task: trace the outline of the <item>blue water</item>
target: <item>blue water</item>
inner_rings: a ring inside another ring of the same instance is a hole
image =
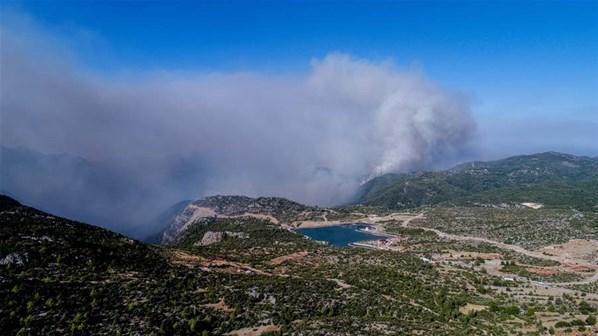
[[[361,241],[374,240],[382,238],[384,237],[370,233],[358,231],[367,227],[371,227],[371,225],[363,224],[342,224],[340,225],[316,228],[309,228],[297,229],[296,231],[309,237],[314,240],[325,241],[332,245],[342,247],[347,246],[353,243]]]

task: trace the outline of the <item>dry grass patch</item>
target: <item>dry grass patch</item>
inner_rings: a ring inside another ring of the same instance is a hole
[[[459,311],[463,314],[471,314],[471,313],[484,310],[488,308],[487,306],[483,305],[468,303],[464,306],[459,308]]]
[[[278,257],[274,258],[270,260],[270,264],[275,265],[280,265],[287,262],[292,261],[296,261],[301,259],[307,256],[309,252],[305,251],[300,251],[302,252],[298,252]]]
[[[276,325],[263,325],[265,326],[252,327],[244,328],[229,332],[224,335],[239,336],[258,336],[267,333],[276,332],[280,331],[280,327]]]

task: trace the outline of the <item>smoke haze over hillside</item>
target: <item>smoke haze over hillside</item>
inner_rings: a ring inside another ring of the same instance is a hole
[[[69,50],[30,27],[23,30],[2,26],[2,145],[28,149],[45,153],[66,153],[119,173],[119,179],[133,181],[139,195],[125,199],[132,204],[119,203],[119,207],[137,209],[156,201],[143,201],[143,197],[158,197],[163,205],[207,194],[221,193],[283,196],[307,203],[329,205],[345,201],[365,178],[387,173],[432,166],[435,162],[457,154],[463,149],[475,128],[466,99],[442,88],[419,72],[399,69],[390,62],[369,61],[340,53],[332,53],[323,58],[311,60],[311,69],[305,74],[268,74],[256,72],[213,73],[169,72],[101,76],[81,65]],[[87,199],[93,199],[94,187],[72,188],[78,166],[62,165],[59,173],[40,167],[40,172],[71,193],[88,193]],[[29,178],[23,177],[19,181],[3,182],[21,190],[39,188],[45,184],[27,185]],[[109,212],[114,206],[108,197],[100,197],[101,204],[94,204],[97,212]],[[2,165],[11,165],[7,155]],[[98,184],[114,182],[98,180]],[[61,190],[54,185],[53,192]]]
[[[494,159],[510,155],[553,150],[598,156],[597,107],[574,85],[555,85],[549,95],[525,81],[547,82],[528,73],[510,77],[472,65],[471,73],[462,75],[456,70],[438,82],[419,67],[402,67],[391,59],[366,57],[336,51],[304,56],[301,68],[257,70],[251,66],[214,71],[208,63],[203,67],[162,65],[160,57],[149,53],[143,57],[156,60],[157,66],[124,62],[125,67],[107,70],[102,66],[111,41],[78,26],[61,35],[22,13],[4,10],[0,27],[0,129],[0,189],[38,208],[140,236],[154,229],[153,219],[174,203],[213,194],[233,194],[282,196],[308,204],[335,205],[349,200],[362,181],[386,173],[445,167],[467,159]],[[461,83],[480,75],[482,86],[497,88],[498,98],[480,110],[479,88]],[[144,32],[130,39],[143,44],[149,50],[157,50]],[[464,94],[442,84],[449,78],[448,82],[462,84],[473,92]],[[155,17],[142,22],[150,30],[164,18]],[[193,48],[193,42],[185,40],[178,43],[203,56]],[[161,52],[180,54],[169,43]],[[235,31],[223,31],[230,40],[235,42]],[[573,91],[581,99],[568,99],[567,90]],[[256,63],[268,64],[273,58],[264,57]],[[114,57],[125,53],[122,43]],[[127,14],[113,18],[129,22]],[[193,36],[194,32],[181,31],[182,36]],[[501,59],[484,56],[483,61]],[[88,61],[91,53],[97,62]],[[85,43],[72,42],[80,37]],[[580,84],[582,89],[592,85]]]

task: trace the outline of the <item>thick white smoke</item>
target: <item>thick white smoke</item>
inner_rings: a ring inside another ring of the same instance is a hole
[[[154,186],[168,196],[164,203],[215,193],[259,195],[278,195],[313,204],[335,204],[346,200],[364,179],[386,173],[428,167],[457,153],[466,143],[474,128],[466,100],[441,88],[419,72],[400,70],[390,62],[375,62],[337,53],[312,61],[311,69],[303,75],[244,73],[196,73],[183,71],[152,73],[129,73],[125,76],[98,73],[56,56],[60,53],[74,54],[56,47],[53,53],[40,38],[24,37],[20,32],[2,27],[1,78],[2,146],[19,146],[47,153],[67,153],[122,168],[137,180]],[[181,159],[187,167],[201,167],[201,184],[191,179],[198,187],[176,191],[181,186],[169,184],[173,164],[180,165]]]
[[[434,162],[439,156],[448,157],[460,150],[471,135],[475,125],[470,117],[467,101],[458,96],[441,89],[418,73],[399,72],[389,63],[373,63],[354,59],[346,55],[332,55],[327,56],[324,60],[314,62],[313,72],[310,80],[319,94],[331,97],[337,101],[346,102],[363,114],[363,120],[359,121],[359,131],[365,132],[364,137],[368,151],[368,176],[376,176],[391,172],[399,172],[428,165]]]

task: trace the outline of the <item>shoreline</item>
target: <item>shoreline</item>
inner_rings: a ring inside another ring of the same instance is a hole
[[[310,236],[300,231],[302,229],[317,229],[329,227],[346,225],[350,226],[355,225],[361,225],[371,227],[368,231],[362,228],[355,228],[354,231],[366,235],[371,236],[371,239],[366,239],[349,243],[342,247],[358,248],[358,247],[376,250],[385,250],[379,246],[381,241],[397,238],[397,236],[385,232],[380,224],[358,222],[360,223],[332,223],[328,222],[328,225],[315,226],[299,227],[291,228],[292,231],[302,235],[308,239],[313,240]],[[329,241],[316,240],[319,241],[324,242],[328,245],[334,246]]]
[[[294,228],[313,228],[333,226],[344,224],[365,224],[372,225],[379,227],[380,223],[386,221],[392,220],[401,221],[417,218],[418,216],[411,213],[403,212],[397,212],[382,216],[371,215],[363,217],[353,218],[349,218],[341,220],[334,220],[330,221],[326,220],[311,220],[297,221],[290,223],[290,226]]]
[[[390,220],[401,221],[404,225],[414,219],[421,217],[422,213],[415,215],[410,213],[398,212],[383,216],[370,216],[352,219],[328,221],[297,221],[288,226],[288,229],[311,239],[310,237],[300,232],[299,229],[313,229],[344,225],[367,225],[373,229],[368,230],[358,229],[355,231],[365,234],[371,235],[373,239],[360,241],[347,244],[346,247],[358,247],[379,250],[393,250],[384,246],[380,246],[382,240],[391,240],[400,239],[400,235],[391,234],[385,231],[383,223]]]

